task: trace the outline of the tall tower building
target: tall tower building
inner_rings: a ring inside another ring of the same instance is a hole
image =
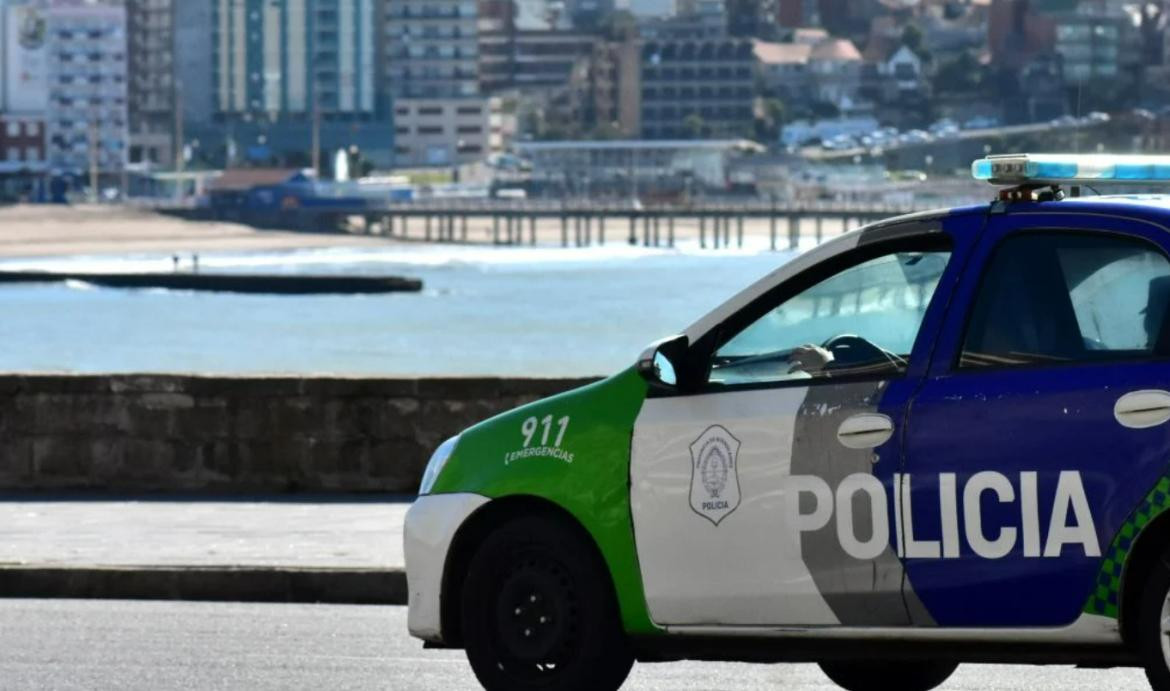
[[[319,132],[321,149],[356,146],[372,159],[387,162],[391,153],[392,130],[380,117],[375,90],[375,45],[374,38],[375,0],[212,0],[213,58],[213,106],[216,123],[232,132],[230,149],[256,160],[306,153],[313,130]]]
[[[488,153],[490,135],[488,102],[481,96],[479,88],[479,62],[476,0],[384,0],[384,37],[387,44],[384,87],[393,97],[397,166],[450,165],[481,159]]]
[[[175,129],[175,0],[126,0],[128,63],[129,123],[130,140],[129,162],[146,168],[159,167],[169,168],[174,164],[175,147],[173,136]]]
[[[95,172],[102,177],[121,175],[126,166],[128,145],[127,32],[126,10],[122,6],[98,4],[79,0],[54,0],[46,11],[48,108],[46,112],[46,154],[49,166],[55,172],[87,178]]]

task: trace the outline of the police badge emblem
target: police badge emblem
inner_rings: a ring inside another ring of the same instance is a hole
[[[690,445],[692,461],[692,478],[690,492],[691,507],[698,514],[709,520],[716,526],[739,506],[741,496],[738,477],[737,458],[741,443],[726,428],[714,424]]]

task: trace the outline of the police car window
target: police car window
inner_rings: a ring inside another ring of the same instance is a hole
[[[1104,234],[1039,233],[1010,237],[996,251],[983,279],[969,323],[960,362],[962,368],[1136,358],[1170,351],[1170,326],[1167,322],[1167,306],[1170,302],[1170,263],[1162,252],[1144,241]]]
[[[716,350],[711,362],[711,383],[732,384],[839,378],[843,376],[897,374],[905,369],[925,312],[951,254],[945,251],[890,253],[850,267],[793,296],[739,332]]]

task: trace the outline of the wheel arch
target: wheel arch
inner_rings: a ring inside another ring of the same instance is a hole
[[[1120,624],[1123,640],[1129,645],[1136,645],[1136,628],[1140,620],[1140,608],[1142,590],[1153,568],[1170,547],[1170,510],[1157,515],[1138,535],[1123,568],[1122,575],[1122,586],[1119,605]]]
[[[550,500],[534,495],[511,495],[492,500],[472,513],[458,530],[452,540],[444,566],[440,594],[440,615],[441,635],[445,646],[458,648],[463,646],[460,618],[461,597],[467,571],[479,545],[495,529],[512,519],[524,516],[542,515],[560,523],[573,532],[588,546],[597,564],[605,571],[610,596],[617,602],[617,595],[613,577],[595,539],[578,519],[569,511]]]

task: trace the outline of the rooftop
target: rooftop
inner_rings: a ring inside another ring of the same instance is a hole
[[[813,45],[804,43],[783,43],[769,42],[757,40],[753,45],[754,54],[761,63],[769,65],[804,64],[808,62],[813,49]]]
[[[813,47],[810,57],[811,60],[848,62],[861,61],[863,57],[852,42],[846,39],[831,39],[822,42]]]

